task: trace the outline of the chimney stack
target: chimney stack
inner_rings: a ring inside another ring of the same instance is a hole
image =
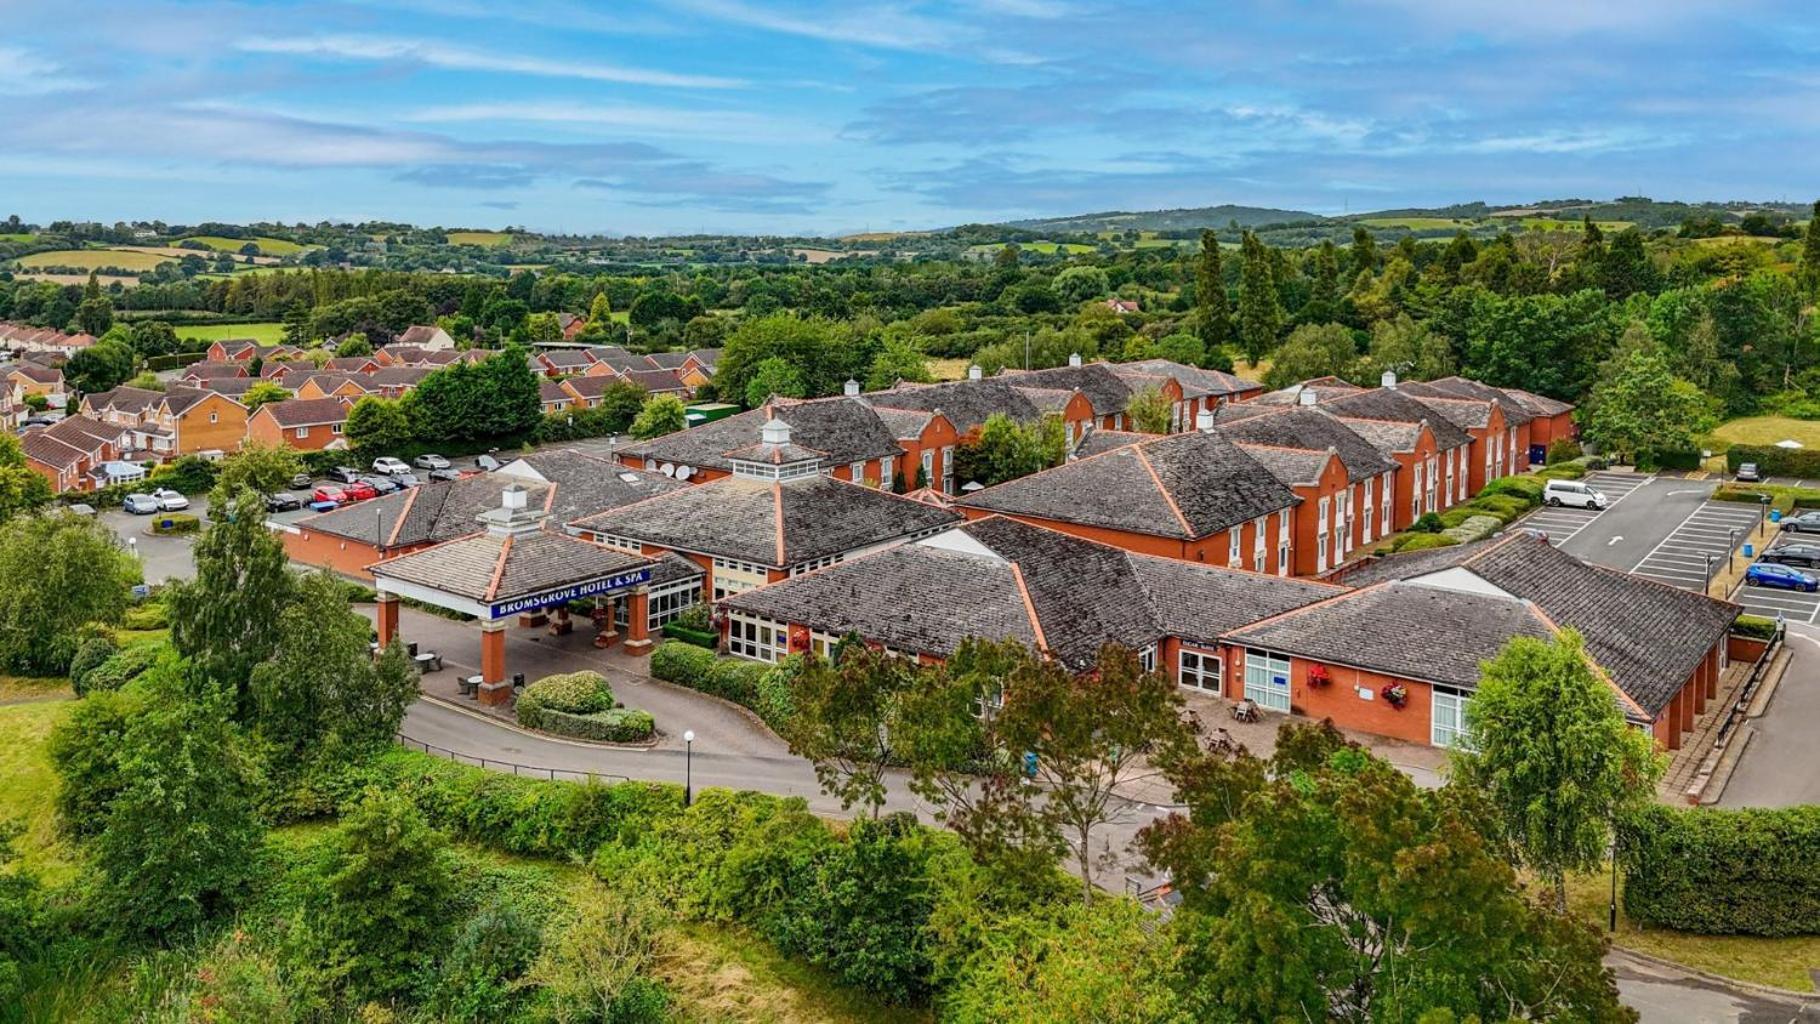
[[[520,484],[514,483],[504,488],[502,495],[502,508],[510,512],[521,512],[527,508],[528,490]]]
[[[1212,409],[1202,409],[1196,414],[1195,426],[1198,431],[1204,433],[1211,433],[1214,428],[1215,417]]]
[[[977,364],[971,364],[968,368],[968,379],[975,381],[983,379],[983,369]]]
[[[1080,367],[1082,364],[1082,356],[1077,352],[1070,354],[1068,361],[1069,367]]]
[[[844,395],[847,397],[856,397],[860,395],[861,389],[859,381],[849,378],[844,385]]]
[[[1382,388],[1393,389],[1397,386],[1398,380],[1397,373],[1393,370],[1385,370],[1381,375],[1380,383]]]
[[[1298,395],[1298,405],[1311,407],[1317,404],[1318,398],[1317,394],[1313,388],[1304,385],[1300,389]]]

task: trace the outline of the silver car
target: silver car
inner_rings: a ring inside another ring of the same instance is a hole
[[[123,508],[127,513],[137,515],[154,515],[163,510],[159,501],[150,494],[140,493],[134,493],[128,495],[123,502]]]
[[[437,470],[450,468],[451,464],[448,459],[436,454],[424,454],[416,457],[413,461],[415,467],[427,470]]]

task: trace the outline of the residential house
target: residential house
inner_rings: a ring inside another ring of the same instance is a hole
[[[542,378],[539,383],[541,410],[547,415],[567,411],[581,404],[576,397],[567,387],[568,381],[559,382]],[[591,380],[599,378],[587,378]]]
[[[266,403],[256,410],[247,421],[247,438],[268,444],[281,445],[303,450],[345,449],[344,429],[351,403],[346,399],[334,397],[310,398],[294,398]]]
[[[127,440],[127,429],[87,416],[77,415],[64,418],[51,426],[27,430],[20,439],[27,465],[48,480],[55,492],[91,491],[106,483],[104,466],[122,458]]]
[[[435,352],[453,350],[456,345],[455,339],[439,326],[431,325],[412,325],[398,335],[395,340],[394,345]]]
[[[199,386],[204,381],[220,378],[237,378],[250,376],[246,362],[235,360],[200,360],[183,367],[176,379]]]
[[[206,451],[230,452],[238,449],[246,435],[248,410],[236,400],[218,392],[174,385],[161,392],[125,386],[83,397],[80,408],[81,413],[130,430],[126,457],[165,460]]]

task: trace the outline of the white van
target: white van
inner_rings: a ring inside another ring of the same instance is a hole
[[[1603,511],[1608,505],[1608,499],[1603,493],[1581,481],[1575,480],[1549,480],[1543,493],[1543,500],[1546,505],[1557,507],[1563,506]]]

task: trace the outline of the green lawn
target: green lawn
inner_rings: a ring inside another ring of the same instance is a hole
[[[1720,425],[1710,435],[1712,443],[1707,446],[1716,449],[1732,444],[1761,446],[1774,444],[1785,439],[1792,439],[1809,448],[1820,448],[1820,421],[1808,421],[1779,416],[1755,416],[1735,419]]]
[[[1613,940],[1615,944],[1718,975],[1803,992],[1816,991],[1808,971],[1820,968],[1820,936],[1781,938],[1742,936],[1707,936],[1646,927],[1629,921],[1623,914],[1621,901],[1618,928]],[[1610,875],[1602,873],[1568,880],[1569,907],[1580,916],[1592,921],[1603,931],[1609,921]]]
[[[37,235],[29,233],[0,233],[0,242],[28,243],[34,241]]]
[[[510,232],[488,231],[451,231],[446,233],[447,240],[450,244],[461,245],[504,246],[511,243],[513,236]]]
[[[1400,228],[1412,231],[1439,230],[1461,228],[1469,229],[1475,226],[1475,221],[1450,218],[1418,217],[1376,217],[1360,219],[1357,223],[1373,228]]]
[[[0,788],[0,818],[20,823],[25,832],[16,845],[24,869],[43,875],[50,884],[61,884],[74,876],[77,867],[75,851],[56,833],[54,805],[58,782],[48,756],[47,744],[51,730],[74,706],[68,701],[53,700],[0,706],[0,778],[6,781]]]
[[[280,322],[261,322],[259,323],[191,325],[178,325],[173,328],[180,339],[191,338],[207,342],[219,340],[252,338],[265,346],[282,342],[284,325]]]
[[[1555,231],[1559,230],[1578,231],[1583,229],[1582,221],[1578,220],[1561,220],[1543,217],[1527,217],[1518,222],[1521,227],[1527,230],[1546,231]],[[1606,232],[1620,232],[1632,226],[1632,222],[1616,221],[1594,221],[1600,230]]]
[[[260,248],[262,255],[281,256],[303,252],[307,247],[291,241],[267,236],[257,236],[251,239],[238,239],[221,236],[203,236],[188,236],[178,242],[192,242],[199,243],[217,251],[236,253],[249,241],[255,242]]]
[[[113,267],[139,271],[150,270],[162,263],[173,261],[174,257],[134,250],[108,249],[68,249],[47,251],[23,256],[17,261],[22,268],[64,266],[91,269]]]

